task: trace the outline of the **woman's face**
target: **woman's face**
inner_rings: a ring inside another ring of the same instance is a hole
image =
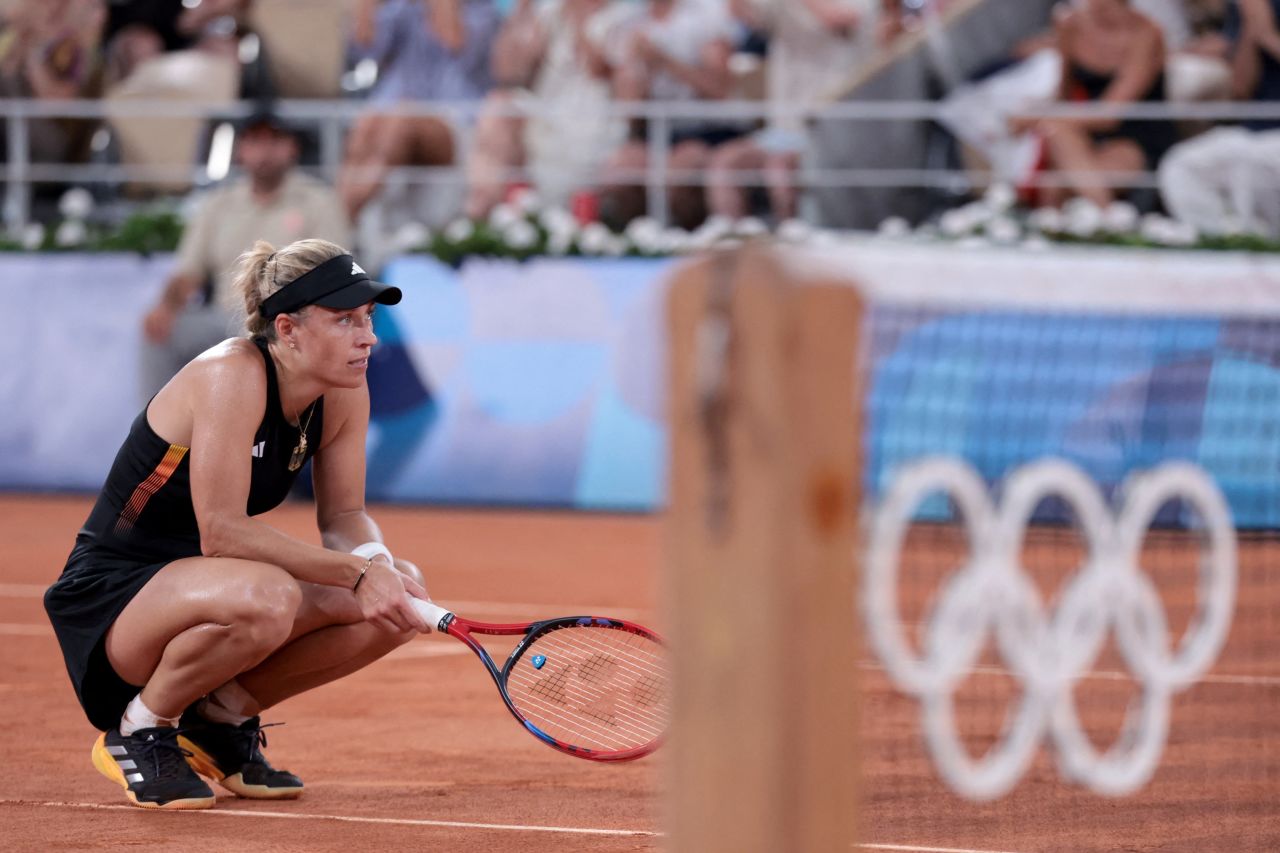
[[[340,310],[311,305],[296,327],[295,337],[298,351],[303,357],[308,371],[327,384],[335,387],[358,388],[365,382],[369,354],[377,340],[372,328],[374,305],[370,303],[354,309]]]

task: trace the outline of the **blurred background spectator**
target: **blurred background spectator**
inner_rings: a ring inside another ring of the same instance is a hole
[[[614,67],[614,94],[621,101],[656,101],[682,103],[725,99],[730,94],[732,80],[729,63],[739,32],[725,6],[714,0],[646,0],[642,12],[633,20],[609,58]],[[688,117],[671,120],[668,165],[672,171],[696,173],[704,170],[714,149],[749,132],[752,123],[733,119]],[[600,210],[603,219],[617,227],[645,211],[644,188],[617,176],[643,170],[648,160],[644,121],[633,121],[629,140],[612,157],[607,168],[614,173],[601,197]],[[684,228],[696,228],[706,214],[702,186],[674,185],[669,188],[669,204],[673,221]]]
[[[110,81],[117,82],[127,79],[139,65],[168,51],[198,48],[235,55],[237,51],[236,37],[242,28],[252,0],[200,0],[194,3],[177,0],[110,0],[105,38]]]
[[[105,0],[22,0],[10,8],[0,24],[0,97],[51,100],[98,97],[101,93],[103,78],[102,37],[106,16]],[[94,124],[83,119],[37,118],[28,123],[30,157],[36,162],[60,163],[84,160]]]
[[[735,15],[753,30],[767,34],[765,89],[769,112],[764,130],[722,144],[710,155],[707,172],[708,205],[714,214],[740,219],[752,212],[752,187],[741,185],[737,174],[744,170],[765,173],[770,212],[778,221],[797,215],[795,176],[807,145],[805,120],[791,111],[828,100],[838,85],[874,54],[881,31],[879,13],[883,0],[732,0],[730,6]]]
[[[234,261],[255,240],[266,240],[278,246],[307,237],[317,237],[350,246],[350,229],[340,201],[333,189],[295,169],[299,150],[295,132],[275,115],[264,108],[241,123],[235,158],[245,174],[210,192],[199,204],[182,237],[173,271],[156,305],[146,315],[143,322],[146,343],[143,366],[143,394],[148,400],[181,366],[209,347],[241,331],[244,308],[231,289]]]
[[[356,120],[349,133],[339,188],[349,216],[353,221],[368,202],[379,192],[390,168],[402,165],[446,166],[456,160],[456,130],[443,117],[397,114],[393,108],[398,103],[417,101],[478,101],[490,89],[489,54],[501,20],[491,0],[357,0],[351,34],[352,58],[377,62],[377,79],[366,96],[371,108]]]
[[[1209,234],[1253,233],[1280,238],[1280,120],[1246,120],[1238,126],[1216,128],[1174,147],[1162,162],[1159,173],[1162,196],[1171,214]],[[1232,87],[1234,96],[1257,103],[1280,104],[1280,0],[1239,0],[1230,10],[1227,33],[1232,43]]]
[[[497,86],[486,98],[468,158],[468,195],[464,212],[474,218],[484,217],[506,195],[509,182],[501,176],[504,169],[527,165],[538,194],[548,203],[564,204],[573,192],[593,182],[604,158],[622,142],[624,125],[609,114],[612,69],[605,55],[608,40],[633,13],[625,4],[598,0],[518,0],[492,48],[492,74]]]
[[[1132,8],[1128,0],[1083,0],[1074,8],[1063,11],[1056,21],[1056,44],[1062,60],[1059,96],[1062,101],[1097,101],[1121,106],[1141,102],[1163,102],[1166,98],[1164,37],[1156,22]],[[1064,173],[1069,185],[1041,187],[1041,200],[1052,205],[1075,193],[1105,208],[1114,198],[1115,190],[1105,182],[1106,173],[1130,173],[1153,168],[1176,139],[1176,131],[1171,121],[1099,117],[1086,119],[1064,118],[1035,119],[1015,118],[1011,124],[1014,130],[1032,130],[1044,144],[1044,165]]]

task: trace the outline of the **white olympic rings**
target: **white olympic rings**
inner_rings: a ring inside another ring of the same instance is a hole
[[[1043,459],[1016,470],[1004,483],[998,509],[990,499],[983,478],[969,465],[953,457],[929,457],[907,466],[898,474],[873,517],[862,599],[864,616],[873,645],[894,683],[920,700],[925,738],[940,774],[957,794],[984,801],[1007,794],[1026,771],[1048,729],[1064,776],[1109,796],[1128,793],[1148,782],[1158,766],[1169,729],[1172,694],[1190,685],[1212,665],[1226,640],[1234,610],[1237,580],[1235,528],[1226,501],[1209,476],[1195,464],[1174,461],[1127,478],[1119,492],[1122,502],[1114,518],[1097,485],[1079,467],[1060,459]],[[970,552],[962,566],[944,584],[926,626],[919,657],[907,640],[897,601],[899,565],[908,528],[925,497],[949,495],[963,518]],[[1177,498],[1195,507],[1207,538],[1207,552],[1200,564],[1195,614],[1177,648],[1173,649],[1161,599],[1139,561],[1146,533],[1161,507]],[[954,691],[979,660],[989,632],[995,633],[996,649],[1024,690],[1000,740],[982,757],[974,760],[960,739],[954,713]],[[1048,614],[1036,587],[1019,562],[1022,539],[1036,507],[1050,495],[1063,499],[1072,508],[1088,552],[1080,569],[1064,583],[1055,611]],[[1071,688],[1090,669],[1113,626],[1121,655],[1141,688],[1138,707],[1127,712],[1123,733],[1105,754],[1094,748],[1079,719]]]

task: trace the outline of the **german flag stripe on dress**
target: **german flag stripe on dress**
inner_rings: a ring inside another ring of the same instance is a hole
[[[126,534],[136,522],[147,503],[155,493],[159,491],[172,475],[188,451],[188,447],[171,444],[167,452],[150,475],[137,486],[130,499],[121,512],[115,527],[116,534]]]

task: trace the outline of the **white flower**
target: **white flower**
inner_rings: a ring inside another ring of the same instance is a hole
[[[1198,242],[1200,236],[1198,231],[1192,224],[1177,220],[1170,220],[1167,236],[1167,245],[1182,247],[1191,246]]]
[[[497,230],[502,231],[524,218],[522,213],[516,208],[507,204],[499,204],[490,211],[488,220],[490,225]]]
[[[1003,213],[1012,208],[1017,198],[1015,190],[1007,184],[997,183],[988,188],[984,196],[983,200],[988,209],[996,213]]]
[[[584,227],[580,235],[578,243],[584,254],[591,255],[603,254],[612,236],[608,228],[597,222],[593,222]]]
[[[779,225],[776,232],[779,239],[793,243],[806,243],[813,230],[808,223],[795,218],[786,220]]]
[[[22,231],[20,241],[23,248],[28,251],[37,251],[43,244],[46,233],[45,227],[40,222],[31,222],[26,225]]]
[[[562,207],[555,207],[544,210],[537,216],[541,225],[550,232],[563,231],[575,234],[579,226],[577,220],[572,213]]]
[[[509,247],[521,251],[532,248],[538,240],[538,232],[534,225],[526,220],[522,219],[511,224],[502,231],[503,240]]]
[[[703,224],[694,232],[695,236],[711,244],[731,233],[733,228],[733,221],[725,216],[713,215],[705,220]]]
[[[423,246],[431,240],[431,233],[427,226],[419,222],[407,222],[398,228],[392,238],[391,244],[395,251],[405,251]]]
[[[976,224],[966,210],[962,208],[945,211],[939,219],[939,229],[944,237],[957,238],[970,234]]]
[[[547,242],[547,253],[553,256],[562,256],[568,253],[573,246],[574,238],[572,234],[564,231],[554,231],[549,234]]]
[[[1024,239],[1020,244],[1022,248],[1032,251],[1042,251],[1050,249],[1052,244],[1043,236],[1039,234],[1031,234]]]
[[[541,208],[542,204],[541,200],[536,191],[526,187],[523,187],[512,193],[509,200],[511,206],[512,206],[520,212],[526,214],[534,214]]]
[[[1103,229],[1111,233],[1118,234],[1130,233],[1137,227],[1140,215],[1138,209],[1132,204],[1122,201],[1114,201],[1103,211],[1102,224]]]
[[[628,252],[630,245],[627,239],[623,236],[610,233],[605,241],[603,249],[603,254],[610,257],[622,257]]]
[[[66,220],[59,225],[55,233],[55,243],[61,247],[75,247],[84,243],[87,236],[87,230],[83,222],[78,220]]]
[[[690,246],[690,233],[680,228],[670,228],[665,230],[660,234],[659,241],[660,251],[671,254],[678,254]]]
[[[890,216],[882,221],[877,229],[879,236],[890,239],[900,239],[911,235],[912,230],[910,225],[905,218],[897,216]]]
[[[94,200],[89,191],[80,187],[73,187],[65,192],[59,200],[59,212],[65,219],[82,220],[88,217],[94,207]]]
[[[737,221],[732,228],[732,233],[739,236],[748,238],[761,236],[768,233],[768,227],[763,221],[755,217],[746,217]]]
[[[646,252],[653,252],[658,251],[663,229],[660,223],[650,217],[639,217],[631,222],[627,227],[625,233],[628,239],[640,250]]]
[[[1103,222],[1103,212],[1097,205],[1087,199],[1080,197],[1076,197],[1067,202],[1063,210],[1065,222],[1065,230],[1072,235],[1079,237],[1090,237],[1101,229]]]
[[[972,224],[972,228],[976,228],[983,225],[995,216],[997,212],[989,208],[983,201],[975,201],[964,205],[958,210],[968,218]]]
[[[1033,211],[1028,217],[1028,224],[1032,229],[1044,232],[1062,232],[1065,227],[1065,218],[1060,211],[1052,207],[1042,207]]]
[[[991,247],[991,242],[984,237],[976,234],[972,234],[964,237],[956,242],[957,247],[963,249],[979,249]]]
[[[1001,215],[990,221],[985,228],[986,236],[994,242],[1000,244],[1011,244],[1017,242],[1022,237],[1022,229],[1016,221],[1007,215]]]
[[[474,224],[468,219],[460,218],[453,221],[447,225],[443,233],[446,238],[453,243],[458,243],[469,239],[474,233]]]
[[[1157,214],[1148,214],[1142,217],[1139,228],[1139,232],[1143,238],[1155,243],[1166,246],[1179,247],[1194,245],[1199,239],[1199,232],[1190,224],[1171,219]]]

